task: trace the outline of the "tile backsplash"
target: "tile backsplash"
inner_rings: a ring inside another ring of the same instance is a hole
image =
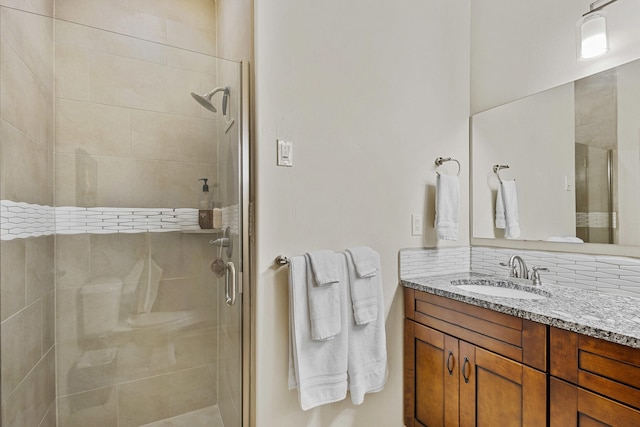
[[[408,249],[400,251],[400,279],[408,279],[423,276],[469,271],[488,274],[507,275],[507,268],[498,263],[507,262],[510,256],[519,255],[524,259],[529,269],[535,266],[548,268],[549,272],[540,272],[543,282],[620,295],[640,297],[640,259],[636,258],[556,252],[533,251],[487,247],[459,247],[461,248],[431,249]]]

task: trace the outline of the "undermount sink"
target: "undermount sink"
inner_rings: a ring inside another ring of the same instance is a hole
[[[524,285],[507,280],[485,279],[459,279],[451,282],[451,284],[462,290],[485,295],[507,298],[518,299],[527,299],[531,300],[542,299],[552,296],[549,292],[541,289]]]

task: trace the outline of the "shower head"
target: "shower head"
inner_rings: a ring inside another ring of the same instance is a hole
[[[202,95],[191,92],[191,96],[201,105],[207,109],[213,112],[217,112],[216,108],[212,105],[211,100],[211,96],[210,92],[209,94]]]
[[[213,105],[211,100],[214,94],[218,92],[224,92],[222,105],[223,111],[223,115],[226,115],[226,113],[230,91],[229,87],[218,87],[207,93],[203,95],[191,92],[192,97],[201,105],[207,109],[213,112],[217,112],[216,108]]]

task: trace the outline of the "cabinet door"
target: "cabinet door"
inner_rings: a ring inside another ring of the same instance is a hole
[[[405,360],[405,422],[406,426],[419,425],[430,427],[458,426],[458,379],[459,375],[458,360],[458,340],[430,328],[411,322],[410,326],[405,324],[405,332],[409,329],[413,329],[413,334],[405,335],[405,354],[409,353],[409,358]],[[413,379],[409,374],[413,370]]]
[[[634,409],[561,380],[552,377],[550,381],[550,427],[619,427],[640,426],[640,411]]]
[[[461,364],[460,387],[460,426],[486,426],[491,427],[528,426],[537,427],[546,425],[546,375],[529,367],[461,341],[459,345]]]

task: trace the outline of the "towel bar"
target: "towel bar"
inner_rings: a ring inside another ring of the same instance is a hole
[[[275,263],[280,266],[288,265],[290,262],[289,258],[283,255],[276,256]]]
[[[461,167],[460,163],[457,159],[450,157],[442,158],[444,157],[438,157],[435,159],[435,163],[437,166],[436,171],[437,174],[440,175],[440,173],[437,169],[438,168],[444,163],[450,161],[456,162],[458,167],[458,170],[456,176],[460,176]]]

